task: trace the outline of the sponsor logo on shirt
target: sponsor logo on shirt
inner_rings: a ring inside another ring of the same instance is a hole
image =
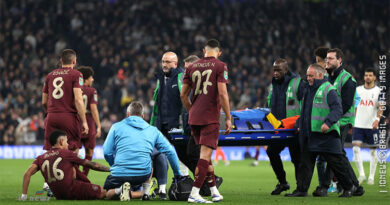
[[[83,86],[83,78],[81,77],[79,77],[79,85],[82,86]]]
[[[97,101],[98,101],[97,94],[94,94],[94,100]]]
[[[175,84],[171,86],[173,87],[171,88],[173,88],[178,85],[176,84]]]
[[[225,80],[228,80],[228,72],[226,71],[224,71],[224,76]]]
[[[361,100],[359,105],[362,106],[374,106],[374,104],[372,100],[362,100],[364,99]]]

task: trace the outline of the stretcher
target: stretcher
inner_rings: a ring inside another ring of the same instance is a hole
[[[274,129],[273,125],[268,121],[266,117],[269,113],[269,109],[256,108],[258,109],[240,110],[231,112],[233,128],[229,135],[224,135],[224,125],[225,119],[224,114],[221,114],[220,125],[220,132],[218,146],[244,146],[267,145],[275,143],[288,143],[294,139],[296,130],[294,129]],[[172,142],[176,144],[185,143],[189,137],[182,133],[182,129],[174,129],[169,132],[171,136]]]

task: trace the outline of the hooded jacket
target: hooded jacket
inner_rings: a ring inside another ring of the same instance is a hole
[[[150,125],[140,117],[136,116],[131,116],[113,124],[103,145],[104,157],[111,167],[111,176],[141,176],[150,174],[152,169],[151,153],[153,152],[154,147],[156,147],[158,151],[164,153],[167,157],[173,170],[175,176],[181,175],[179,167],[178,157],[174,148],[156,127]]]

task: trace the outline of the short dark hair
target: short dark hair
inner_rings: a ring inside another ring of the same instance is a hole
[[[133,115],[138,116],[142,116],[143,114],[143,106],[141,102],[137,101],[132,101],[134,102],[131,102],[127,109],[127,111],[130,115],[135,116]]]
[[[319,57],[323,59],[325,59],[327,55],[327,53],[329,49],[330,48],[324,47],[319,47],[314,50],[314,55]]]
[[[94,71],[93,71],[92,67],[88,66],[78,66],[78,71],[80,71],[82,73],[84,80],[88,79],[89,77],[94,75]]]
[[[205,47],[216,48],[220,48],[220,44],[218,40],[214,39],[209,39],[211,40],[208,40],[205,46]]]
[[[57,144],[58,138],[62,136],[66,136],[66,132],[65,132],[61,130],[56,130],[54,131],[50,134],[49,139],[51,146],[55,146],[53,145]]]
[[[377,76],[376,70],[374,68],[370,67],[368,68],[366,68],[364,72],[366,73],[367,72],[372,72],[374,76]]]
[[[183,60],[184,62],[188,63],[192,63],[200,59],[198,56],[194,55],[191,55],[189,56]]]
[[[73,60],[76,56],[76,52],[74,50],[70,49],[66,49],[64,50],[63,50],[61,55],[62,65],[66,65],[71,64]]]
[[[343,51],[342,53],[341,49],[337,48],[333,48],[331,49],[330,49],[326,52],[328,53],[335,52],[336,54],[336,58],[339,59],[339,58],[343,59],[344,58]]]

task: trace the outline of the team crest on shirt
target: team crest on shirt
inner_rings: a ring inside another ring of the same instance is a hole
[[[97,94],[94,94],[94,100],[97,101],[98,101]]]
[[[79,77],[79,82],[80,86],[83,86],[83,78],[81,77]]]
[[[98,190],[98,186],[94,185],[92,187],[93,191],[97,191]]]
[[[225,80],[228,80],[228,72],[226,71],[224,71],[224,76]]]

